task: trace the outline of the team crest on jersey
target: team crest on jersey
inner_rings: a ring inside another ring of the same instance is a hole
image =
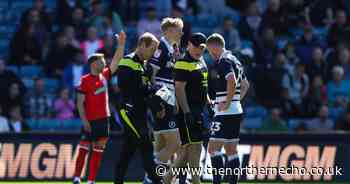
[[[162,51],[159,49],[157,49],[154,54],[155,59],[156,58],[159,58],[161,54]]]
[[[169,128],[175,128],[176,127],[176,123],[174,121],[170,121],[168,125],[169,125]]]

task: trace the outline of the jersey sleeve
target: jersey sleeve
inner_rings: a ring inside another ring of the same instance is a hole
[[[80,80],[80,84],[76,87],[76,91],[79,93],[85,94],[88,93],[88,86],[86,82],[85,78],[81,78]]]
[[[236,78],[233,66],[232,65],[229,61],[225,60],[221,60],[219,64],[219,71],[218,71],[220,76],[226,79],[229,77],[227,76],[233,75],[236,82]]]
[[[160,69],[161,67],[161,63],[163,59],[162,59],[164,56],[164,54],[160,48],[158,48],[154,54],[148,62],[153,68]]]
[[[186,63],[182,61],[178,61],[175,63],[174,70],[174,80],[176,81],[187,82],[190,77],[190,73],[191,73],[189,69],[186,68],[186,65],[183,64]]]
[[[102,72],[102,75],[107,79],[105,80],[110,80],[111,78],[111,71],[109,67],[105,67]]]

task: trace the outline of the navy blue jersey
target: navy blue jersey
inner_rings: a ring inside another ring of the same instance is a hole
[[[148,62],[152,67],[158,69],[158,72],[155,79],[156,83],[156,85],[160,85],[165,86],[169,89],[173,91],[174,91],[174,89],[173,70],[175,63],[175,59],[173,46],[163,37],[162,37],[157,51],[156,51],[154,55]]]
[[[233,98],[229,109],[225,111],[219,112],[217,110],[217,106],[215,109],[216,115],[224,115],[239,114],[243,113],[243,111],[240,103],[241,95],[241,81],[247,78],[244,73],[243,67],[239,60],[234,56],[232,55],[230,51],[224,51],[219,60],[215,65],[214,68],[214,81],[213,83],[215,92],[215,101],[216,105],[221,102],[225,102],[227,94],[227,79],[229,75],[233,75],[235,82],[235,93]]]

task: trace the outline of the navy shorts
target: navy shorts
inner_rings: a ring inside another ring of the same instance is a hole
[[[221,115],[215,116],[213,122],[211,123],[210,134],[210,140],[215,141],[219,141],[227,143],[238,143],[239,139],[240,125],[243,118],[243,114],[237,114],[235,115]]]
[[[90,121],[89,120],[91,128],[91,132],[86,132],[83,127],[82,129],[81,140],[86,141],[90,141],[92,142],[97,141],[102,138],[108,138],[110,133],[110,126],[109,117],[107,118],[100,119],[96,120]]]
[[[162,119],[155,118],[154,131],[156,133],[163,133],[172,131],[176,131],[178,129],[177,125],[175,121],[175,116],[174,107],[171,106],[166,104],[166,114],[164,118]]]
[[[191,109],[192,114],[194,117],[195,123],[191,124],[186,123],[184,118],[184,114],[179,112],[176,116],[176,122],[179,128],[179,131],[182,145],[202,143],[204,138],[203,133],[203,108],[194,108],[196,109]],[[196,122],[201,122],[201,124],[200,124]]]

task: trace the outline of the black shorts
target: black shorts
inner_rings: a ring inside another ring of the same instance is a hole
[[[109,118],[110,117],[96,120],[89,121],[90,123],[91,128],[91,132],[86,132],[83,127],[82,130],[81,140],[86,141],[93,141],[91,142],[97,141],[102,138],[107,138],[109,137],[110,129],[110,125]]]
[[[202,143],[204,137],[202,132],[203,130],[203,109],[201,108],[197,108],[195,109],[191,109],[192,115],[194,116],[195,122],[196,123],[191,124],[187,124],[184,119],[184,114],[181,112],[176,115],[176,122],[178,126],[182,145]],[[202,122],[201,124],[196,122]]]
[[[243,114],[238,114],[236,115],[221,115],[215,116],[213,122],[211,123],[210,136],[210,140],[216,141],[220,141],[228,143],[238,143],[239,140],[240,124],[243,118]]]
[[[156,133],[163,133],[167,132],[176,131],[178,128],[175,120],[176,120],[175,116],[174,107],[167,105],[166,108],[166,114],[164,118],[162,119],[155,118],[154,131]]]

